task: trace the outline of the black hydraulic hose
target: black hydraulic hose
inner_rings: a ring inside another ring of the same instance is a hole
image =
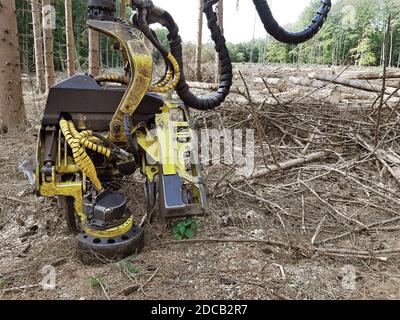
[[[133,155],[136,163],[139,164],[140,162],[140,156],[137,142],[132,135],[132,127],[133,127],[131,115],[125,114],[124,117],[124,128],[125,134],[127,138],[129,150]]]
[[[212,6],[218,2],[218,0],[205,0],[203,9],[208,21],[208,28],[210,29],[212,39],[215,44],[215,49],[218,54],[221,65],[220,83],[217,91],[202,97],[198,97],[192,93],[185,79],[185,76],[183,70],[183,55],[182,40],[179,34],[179,28],[170,14],[166,11],[162,11],[161,18],[169,32],[168,36],[171,52],[181,67],[181,77],[176,89],[178,95],[185,104],[189,107],[200,110],[207,110],[214,109],[222,104],[229,93],[233,77],[231,61],[225,38],[219,25],[217,16]]]
[[[147,9],[143,9],[145,10],[140,11],[138,17],[138,23],[140,27],[140,29],[153,45],[162,55],[162,56],[166,58],[168,54],[168,53],[162,46],[158,40],[154,32],[154,31],[151,30],[147,21],[147,18],[148,14]]]
[[[96,132],[92,132],[92,135],[97,138],[104,142],[109,148],[111,148],[113,153],[116,153],[121,155],[125,157],[129,157],[131,154],[125,150],[119,147],[110,140],[102,135]]]
[[[165,71],[163,77],[154,85],[157,85],[163,82],[167,76],[168,70],[172,70],[173,68],[170,61],[167,59],[168,53],[162,46],[154,30],[151,29],[148,22],[148,13],[147,9],[143,9],[136,14],[132,16],[131,21],[134,27],[143,32],[143,33],[149,40],[156,49],[160,52],[165,64]]]
[[[323,25],[330,11],[332,5],[330,0],[321,0],[321,6],[312,20],[312,21],[306,28],[299,32],[289,32],[282,28],[275,19],[267,2],[267,0],[252,0],[255,6],[267,32],[278,41],[288,44],[298,44],[303,43],[311,39],[319,32]]]

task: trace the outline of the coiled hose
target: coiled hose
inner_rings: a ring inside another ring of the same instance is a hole
[[[221,68],[220,83],[217,91],[207,96],[201,97],[195,96],[191,91],[185,79],[183,68],[183,57],[182,40],[179,34],[179,28],[170,14],[166,11],[160,8],[155,7],[150,0],[132,0],[132,4],[134,9],[138,10],[138,15],[133,17],[132,24],[142,31],[145,35],[163,55],[168,69],[168,62],[165,58],[166,49],[163,49],[154,33],[149,28],[149,24],[156,23],[160,23],[169,30],[168,38],[171,52],[178,62],[181,70],[181,77],[176,89],[177,93],[183,102],[188,106],[195,109],[204,110],[214,109],[221,104],[229,93],[233,78],[232,71],[232,66],[228,50],[226,46],[226,41],[218,24],[217,16],[212,7],[220,0],[204,0],[203,10],[206,16],[213,41],[221,63]],[[252,0],[267,32],[277,40],[287,44],[300,44],[310,39],[316,35],[322,27],[331,9],[331,0],[321,0],[322,5],[319,9],[309,25],[302,31],[293,33],[288,32],[281,27],[274,18],[266,0]],[[164,78],[168,77],[166,72]]]
[[[72,148],[73,157],[77,166],[89,179],[92,183],[96,190],[103,191],[103,187],[97,175],[96,169],[92,161],[80,144],[79,138],[73,138],[77,131],[73,129],[74,133],[71,132],[69,123],[65,119],[61,119],[59,123],[62,132],[68,144]]]
[[[108,158],[111,156],[111,149],[108,148],[97,144],[90,140],[91,137],[93,137],[93,131],[89,130],[85,131],[83,131],[80,133],[76,130],[75,126],[72,121],[68,121],[68,125],[73,138],[78,140],[80,144],[86,148],[98,153]]]
[[[315,36],[320,30],[324,24],[332,5],[330,0],[321,0],[321,6],[312,20],[312,21],[306,28],[299,32],[289,32],[282,28],[275,19],[267,2],[267,0],[252,0],[255,6],[260,18],[262,21],[267,32],[278,41],[288,44],[298,44],[303,43],[309,40]]]
[[[200,110],[207,110],[214,109],[222,104],[225,100],[230,91],[233,78],[232,65],[228,49],[226,45],[226,41],[218,22],[217,14],[213,9],[213,5],[219,1],[217,0],[205,0],[203,10],[207,18],[208,24],[208,28],[210,29],[212,39],[215,44],[215,49],[218,55],[221,65],[221,73],[219,86],[216,92],[214,92],[206,96],[198,97],[190,91],[189,85],[187,84],[183,70],[183,54],[182,39],[179,34],[179,28],[170,14],[164,10],[159,18],[166,23],[163,24],[169,30],[168,38],[171,52],[178,62],[181,68],[181,78],[176,89],[178,95],[185,104],[192,108]]]

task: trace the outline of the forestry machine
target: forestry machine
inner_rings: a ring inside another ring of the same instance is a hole
[[[189,109],[210,110],[220,106],[229,93],[233,77],[230,57],[214,8],[219,0],[204,0],[204,12],[221,64],[219,89],[207,96],[198,97],[191,92],[184,75],[182,42],[178,27],[170,13],[156,6],[149,0],[131,0],[132,15],[128,21],[116,17],[116,0],[88,0],[88,28],[110,37],[114,42],[114,49],[119,51],[124,61],[124,75],[107,74],[94,77],[87,74],[76,75],[55,85],[50,89],[37,145],[37,166],[35,172],[36,189],[39,196],[58,197],[65,207],[67,223],[70,231],[76,234],[78,258],[87,263],[102,259],[120,259],[140,251],[144,246],[144,232],[127,205],[127,196],[120,189],[122,178],[133,175],[139,168],[144,178],[144,206],[150,215],[158,203],[161,220],[204,215],[207,210],[206,187],[201,175],[199,161],[195,146],[196,140],[189,114]],[[313,38],[322,27],[331,7],[331,0],[321,0],[321,6],[310,25],[300,32],[294,33],[287,32],[274,19],[266,0],[252,0],[267,32],[279,41],[289,44],[298,44]],[[165,62],[165,73],[159,81],[153,81],[153,57],[145,43],[151,43],[161,54]],[[150,26],[157,23],[168,30],[169,48],[164,48]],[[174,90],[179,97],[179,102],[169,99]]]

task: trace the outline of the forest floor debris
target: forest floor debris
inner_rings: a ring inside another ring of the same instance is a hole
[[[196,129],[207,128],[254,129],[256,140],[255,171],[248,180],[236,176],[231,166],[221,161],[203,167],[210,191],[210,214],[199,220],[199,230],[195,239],[174,242],[171,225],[164,227],[157,220],[147,227],[146,249],[139,255],[130,257],[123,262],[84,267],[74,256],[74,237],[68,234],[63,214],[55,199],[36,198],[33,188],[18,167],[23,160],[35,153],[36,135],[46,97],[34,95],[30,86],[25,83],[25,99],[28,111],[28,125],[22,130],[1,136],[0,180],[0,298],[23,299],[270,299],[343,299],[400,298],[400,277],[398,267],[400,252],[400,198],[399,194],[400,156],[399,98],[389,95],[381,111],[380,127],[376,131],[379,92],[368,92],[342,87],[336,80],[351,79],[380,87],[379,70],[357,69],[348,67],[322,68],[261,67],[254,65],[235,65],[235,91],[218,111],[206,113],[192,113]],[[139,219],[144,214],[141,176],[136,175],[123,183],[127,193],[131,195],[130,206]],[[44,266],[53,266],[56,271],[56,288],[46,291],[39,285],[44,278]],[[309,73],[317,73],[333,81],[315,83]],[[278,78],[282,81],[262,80]]]

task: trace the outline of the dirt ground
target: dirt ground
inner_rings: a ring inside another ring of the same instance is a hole
[[[320,151],[328,151],[327,155],[315,161],[228,186],[224,182],[230,179],[229,167],[222,163],[205,166],[204,171],[210,190],[210,209],[207,217],[199,219],[199,229],[193,242],[174,242],[171,224],[163,227],[158,220],[146,227],[146,248],[141,254],[129,258],[127,264],[115,263],[92,266],[82,265],[75,256],[74,237],[68,233],[62,209],[55,199],[37,198],[32,187],[18,168],[21,162],[35,154],[36,135],[45,101],[45,96],[35,96],[29,83],[25,83],[25,98],[29,123],[18,131],[0,135],[0,299],[400,299],[399,255],[397,250],[400,237],[399,185],[388,169],[355,141],[356,133],[373,140],[374,130],[373,100],[356,98],[352,100],[343,93],[333,102],[318,93],[296,102],[300,97],[316,89],[291,86],[284,92],[272,88],[275,98],[261,88],[247,93],[239,75],[235,71],[236,85],[244,91],[230,97],[220,110],[204,114],[194,113],[196,127],[256,128],[256,167],[261,169],[276,162],[280,163]],[[259,66],[237,66],[235,70],[241,70],[249,88],[253,89],[255,75],[305,76],[312,71],[321,71],[320,67],[305,71],[276,66],[266,69]],[[381,111],[387,120],[380,133],[381,147],[399,154],[397,115],[389,106]],[[136,217],[144,216],[142,178],[136,175],[123,183]],[[42,268],[49,265],[56,269],[56,288],[44,291],[38,284],[43,280]],[[324,91],[338,92],[337,86],[328,85]],[[101,286],[90,283],[94,277],[100,278]],[[336,74],[343,68],[337,67]],[[344,234],[337,239],[329,239]]]

